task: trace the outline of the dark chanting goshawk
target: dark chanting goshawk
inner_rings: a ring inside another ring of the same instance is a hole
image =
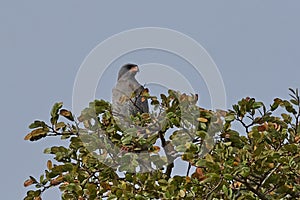
[[[139,113],[149,113],[148,100],[142,96],[145,89],[136,79],[135,76],[139,70],[138,65],[134,64],[127,64],[122,66],[118,74],[118,78],[116,86],[112,89],[112,102],[113,116],[117,117],[123,121],[124,120],[130,118],[130,115],[135,116]]]
[[[130,117],[135,116],[139,113],[141,114],[145,113],[149,113],[149,107],[147,98],[143,95],[145,88],[136,80],[135,76],[139,70],[138,66],[134,64],[127,64],[122,66],[118,74],[118,78],[116,86],[112,89],[112,111],[117,123],[120,128],[124,130],[135,126],[132,121]],[[148,151],[148,146],[144,152],[142,157],[139,157],[140,168],[141,172],[151,171],[152,168]],[[177,156],[173,146],[168,141],[167,143],[164,138],[163,146],[166,154],[174,160]],[[160,129],[160,124],[156,122],[145,125],[151,134],[159,133]],[[139,129],[139,134],[143,134],[144,138],[148,137],[142,129]],[[129,151],[127,147],[120,148],[125,151]],[[163,122],[163,115],[159,117]],[[157,121],[160,122],[160,120]]]
[[[115,119],[119,127],[124,130],[135,126],[131,120],[131,116],[135,116],[139,113],[141,114],[145,113],[149,113],[148,99],[143,96],[145,89],[136,79],[135,76],[139,70],[138,66],[135,64],[127,64],[122,66],[118,73],[118,77],[116,86],[112,89],[112,111]],[[150,160],[147,150],[140,159],[139,157],[140,169],[143,172],[149,171],[152,169]],[[129,148],[124,146],[120,148],[123,151],[129,151]]]

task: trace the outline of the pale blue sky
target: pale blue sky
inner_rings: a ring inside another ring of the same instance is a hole
[[[274,97],[288,97],[288,87],[300,87],[300,49],[300,30],[299,26],[300,14],[300,4],[299,0],[279,1],[275,0],[227,1],[175,1],[171,0],[159,1],[88,1],[70,0],[60,1],[56,0],[48,1],[29,0],[25,1],[2,1],[0,3],[0,61],[1,71],[0,76],[2,97],[1,102],[1,117],[2,136],[0,148],[2,155],[0,170],[2,182],[0,188],[2,199],[22,199],[27,191],[23,187],[23,182],[29,175],[38,176],[43,172],[48,156],[42,154],[43,149],[58,142],[53,139],[32,143],[23,140],[24,135],[28,132],[28,124],[35,119],[48,120],[51,106],[55,101],[64,101],[66,108],[71,108],[73,85],[77,71],[87,54],[99,43],[112,35],[129,29],[148,26],[164,27],[179,31],[193,38],[205,48],[218,66],[224,81],[226,89],[228,107],[244,96],[253,96],[269,104]],[[177,65],[183,68],[187,67],[184,61],[161,52],[144,51],[125,56],[116,61],[107,72],[107,77],[111,77],[112,82],[117,78],[115,74],[120,64],[129,60],[137,63],[158,62],[170,65]],[[45,200],[59,199],[59,195],[56,189],[52,189],[43,196]],[[201,104],[208,105],[207,91],[203,82],[199,88],[203,88]],[[96,94],[105,96],[101,91]]]

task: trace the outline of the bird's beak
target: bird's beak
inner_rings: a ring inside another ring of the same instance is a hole
[[[139,68],[140,67],[136,66],[129,71],[133,72],[139,72]]]

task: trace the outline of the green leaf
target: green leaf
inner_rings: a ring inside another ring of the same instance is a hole
[[[51,118],[50,120],[52,125],[55,125],[56,124],[59,117],[58,113],[59,109],[61,109],[63,105],[63,103],[61,102],[57,102],[59,103],[55,103],[53,106],[50,115],[51,113]]]
[[[202,130],[201,131],[197,131],[196,134],[196,135],[202,139],[205,139],[207,135],[207,132]]]
[[[149,144],[153,144],[157,141],[158,137],[158,134],[153,134],[146,139],[148,145]]]
[[[285,146],[284,144],[284,149],[289,152],[294,153],[296,153],[298,150],[298,146],[295,144],[286,144]]]
[[[229,193],[228,194],[228,189],[225,184],[224,186],[223,184],[222,189],[222,190],[226,195],[227,197]]]
[[[197,167],[206,167],[206,165],[207,161],[203,159],[201,159],[197,161],[196,164]]]
[[[81,123],[78,131],[71,112],[62,108],[62,103],[56,103],[53,107],[51,113],[51,128],[43,121],[36,120],[28,126],[33,130],[24,138],[34,141],[46,136],[48,131],[53,129],[63,135],[61,139],[72,137],[67,141],[63,141],[64,146],[53,146],[43,151],[54,156],[55,163],[48,161],[45,173],[41,176],[38,183],[32,176],[24,182],[25,186],[34,186],[38,188],[59,187],[63,200],[74,199],[100,199],[104,196],[108,199],[222,199],[257,199],[259,198],[242,183],[236,180],[238,177],[248,183],[253,188],[257,189],[268,199],[283,199],[290,195],[292,199],[297,197],[299,190],[299,181],[295,175],[299,174],[299,140],[300,124],[297,131],[292,112],[298,111],[297,102],[298,91],[293,90],[292,100],[275,99],[270,111],[266,109],[262,102],[255,102],[255,98],[245,98],[233,106],[233,110],[220,114],[200,108],[194,104],[194,100],[188,95],[173,91],[169,91],[169,96],[161,95],[162,101],[158,111],[163,111],[163,117],[155,119],[154,123],[158,122],[161,129],[161,133],[169,144],[177,150],[182,162],[186,164],[181,175],[174,175],[174,169],[179,166],[177,162],[169,163],[166,156],[161,155],[162,151],[158,152],[153,151],[161,142],[157,131],[151,128],[152,122],[148,114],[137,115],[134,122],[144,128],[143,135],[135,129],[121,130],[116,124],[112,116],[110,103],[100,100],[96,100],[90,103],[88,108],[83,111],[79,121],[87,124],[87,128]],[[140,151],[147,153],[143,158],[150,162],[154,170],[150,172],[140,173],[135,172],[141,167],[141,155],[137,155]],[[24,200],[40,200],[41,191],[30,190]],[[239,117],[244,117],[245,124],[249,124],[248,133],[238,127],[240,123],[232,123]],[[70,124],[57,121],[60,116],[71,120]],[[129,151],[120,152],[120,147],[129,147]],[[282,107],[281,112],[272,113],[278,106]],[[222,121],[216,120],[224,117],[226,122],[224,126]],[[269,175],[263,185],[261,179]],[[170,168],[174,167],[169,178],[168,173]],[[261,108],[263,112],[253,112]],[[95,126],[95,122],[100,124],[100,128]],[[151,100],[158,101],[153,96]],[[253,118],[246,117],[253,114]],[[178,123],[183,127],[176,127]],[[151,113],[151,117],[157,116]],[[203,144],[201,139],[205,139]]]
[[[223,175],[225,179],[230,181],[233,180],[233,175],[229,174],[225,174]]]
[[[240,173],[240,175],[244,177],[248,177],[250,173],[250,168],[248,167],[243,167]]]
[[[31,124],[29,126],[30,129],[34,129],[40,127],[46,127],[46,123],[42,121],[36,120]]]
[[[133,138],[130,134],[128,134],[121,139],[123,145],[127,145],[131,144],[131,142]]]
[[[285,122],[289,124],[290,123],[292,122],[292,117],[290,115],[283,113],[281,115]]]
[[[44,150],[44,154],[50,154],[51,152],[51,148],[47,148]]]
[[[225,117],[225,121],[227,122],[230,122],[234,120],[235,119],[235,115],[233,113],[229,113],[231,114],[227,114]]]
[[[291,99],[290,102],[295,105],[298,106],[299,106],[299,102],[296,100],[295,99]]]
[[[234,111],[237,113],[239,113],[240,109],[239,111],[239,106],[238,105],[234,105],[232,106]]]
[[[206,130],[207,129],[207,125],[204,123],[200,122],[199,125],[201,130]]]
[[[263,106],[263,103],[261,102],[254,102],[252,106],[253,109],[257,109]]]
[[[282,102],[282,100],[278,98],[275,98],[273,104],[271,106],[271,111],[275,111]]]
[[[284,99],[282,106],[284,106],[287,112],[295,114],[297,114],[296,110],[295,110],[289,101],[285,100]]]

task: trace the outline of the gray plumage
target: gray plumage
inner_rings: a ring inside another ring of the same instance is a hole
[[[118,74],[118,78],[116,86],[112,89],[112,108],[113,114],[117,123],[119,127],[125,131],[127,128],[136,127],[131,120],[129,116],[135,116],[139,113],[141,114],[145,113],[149,113],[149,109],[148,102],[147,98],[143,97],[142,94],[145,88],[136,80],[135,76],[138,70],[138,66],[133,64],[128,64],[121,67]],[[152,167],[149,152],[148,154],[149,147],[146,145],[141,151],[138,158],[140,168],[140,172],[148,172],[153,170]],[[160,124],[155,122],[145,125],[147,126],[147,130],[151,130],[153,134],[158,132],[160,129]],[[147,138],[149,133],[146,133],[140,126],[138,129],[138,134],[143,135],[144,138]]]
[[[127,118],[131,116],[131,115],[135,116],[139,113],[148,113],[149,111],[148,103],[147,99],[146,99],[141,96],[143,91],[144,91],[144,87],[136,80],[135,76],[138,71],[132,71],[132,68],[137,67],[137,65],[131,64],[126,65],[122,66],[118,74],[118,80],[116,85],[112,91],[112,104],[114,117],[115,116],[123,118]]]

